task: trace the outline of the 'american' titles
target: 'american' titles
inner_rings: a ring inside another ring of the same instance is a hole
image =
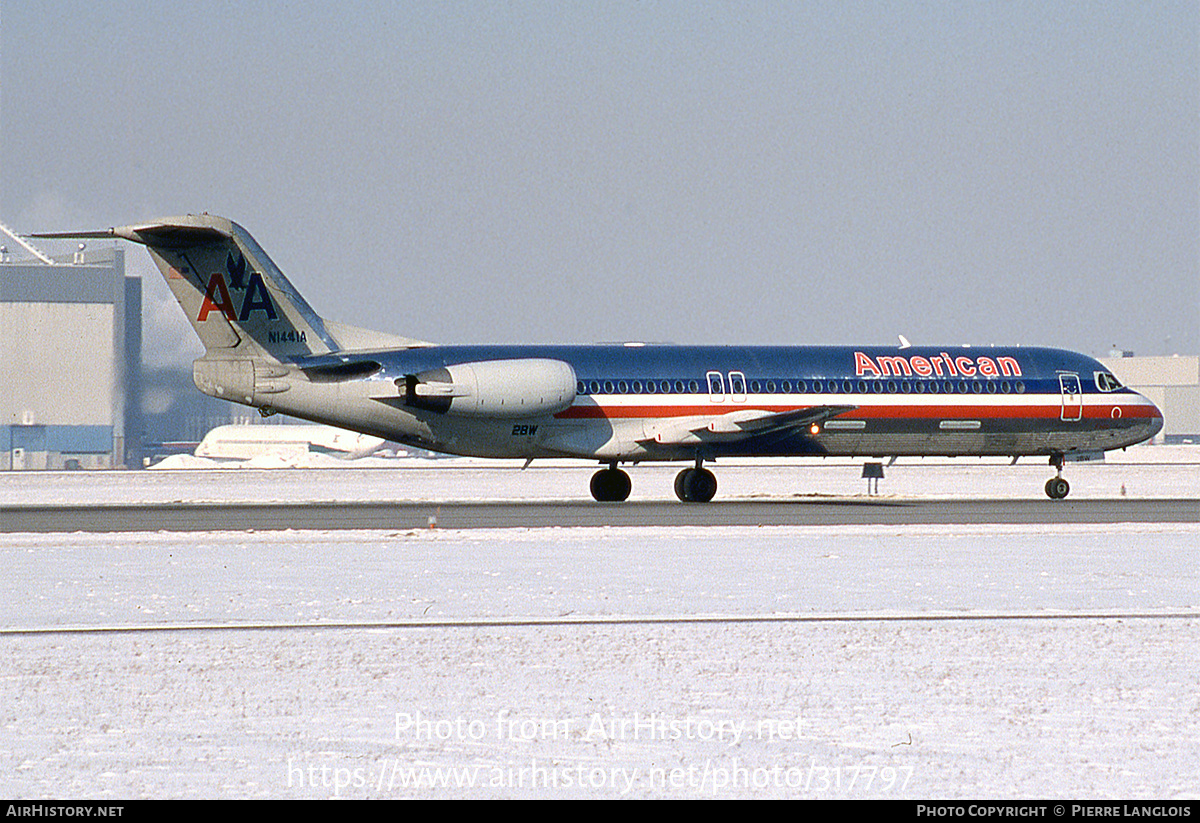
[[[855,371],[857,376],[885,377],[889,376],[906,377],[916,376],[923,377],[1019,377],[1023,374],[1016,358],[1008,356],[991,357],[983,356],[973,358],[965,355],[953,356],[945,352],[932,356],[878,356],[873,358],[861,351],[855,351]]]

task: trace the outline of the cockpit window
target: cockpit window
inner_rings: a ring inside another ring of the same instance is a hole
[[[1097,388],[1102,392],[1112,392],[1123,388],[1122,384],[1112,374],[1107,372],[1098,371],[1094,373],[1094,377]]]

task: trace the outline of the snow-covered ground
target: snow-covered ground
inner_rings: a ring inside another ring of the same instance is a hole
[[[1121,524],[1113,526],[916,526],[560,529],[0,535],[0,794],[12,797],[974,797],[1171,798],[1200,796],[1200,563],[1200,525]],[[0,478],[2,502],[363,499],[584,498],[591,467],[512,470],[439,462],[419,468],[29,474]],[[902,461],[889,470],[881,491],[901,495],[1040,497],[1046,466]],[[1098,496],[1194,496],[1199,453],[1171,448],[1172,462],[1155,446],[1100,465],[1069,466],[1074,494]],[[722,495],[861,494],[865,485],[849,462],[839,465],[718,466]],[[676,466],[634,469],[635,496],[667,497]]]

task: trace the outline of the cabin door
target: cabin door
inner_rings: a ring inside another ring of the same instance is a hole
[[[1075,373],[1059,373],[1062,405],[1061,420],[1066,421],[1079,421],[1082,417],[1082,395],[1079,375]]]

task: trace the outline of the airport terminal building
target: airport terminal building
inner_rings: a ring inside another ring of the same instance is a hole
[[[125,276],[124,250],[106,248],[53,258],[29,247],[34,258],[12,261],[7,247],[0,248],[0,361],[4,364],[0,378],[0,470],[92,469],[142,466],[139,383],[141,377],[142,293],[140,278]]]

